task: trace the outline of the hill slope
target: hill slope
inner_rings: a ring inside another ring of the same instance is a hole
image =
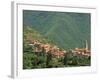
[[[84,43],[87,39],[90,46],[90,36],[91,38],[90,31],[90,14],[86,13],[74,13],[56,12],[39,11],[30,11],[24,10],[23,13],[23,22],[24,26],[30,26],[35,30],[47,38],[52,41],[57,45],[59,45],[59,47],[61,47],[65,49],[73,48],[78,47],[84,47]]]

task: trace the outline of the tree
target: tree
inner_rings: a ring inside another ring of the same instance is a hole
[[[78,60],[77,56],[73,56],[72,61],[72,65],[77,66],[78,66]]]
[[[58,67],[58,59],[54,58],[52,58],[52,61],[51,59],[48,65],[48,67]]]
[[[23,59],[23,69],[31,69],[32,67],[32,61],[31,60],[33,56],[31,55],[33,54],[25,53],[24,52]]]
[[[52,55],[50,50],[48,53],[47,51],[47,55],[46,66],[48,67],[50,66],[48,66],[51,60],[52,60]]]
[[[67,53],[68,55],[67,51],[64,55],[64,65],[67,65],[67,62],[68,58],[67,60],[68,56]]]
[[[23,48],[23,52],[25,52],[32,53],[33,49],[32,46],[29,45],[24,43]]]

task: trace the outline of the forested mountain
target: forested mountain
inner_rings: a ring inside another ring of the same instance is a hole
[[[88,44],[90,45],[90,41],[91,35],[90,36],[91,31],[89,30],[91,30],[90,25],[91,27],[90,22],[90,14],[88,13],[78,13],[62,12],[56,12],[40,11],[34,11],[24,10],[23,13],[23,24],[24,28],[28,26],[32,27],[32,28],[40,34],[42,35],[53,43],[57,45],[62,48],[67,49],[72,49],[77,47],[82,48],[84,47],[85,41],[86,40],[88,40]]]

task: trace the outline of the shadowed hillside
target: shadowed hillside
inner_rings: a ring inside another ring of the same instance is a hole
[[[90,29],[91,31],[90,26],[91,26],[90,23],[90,14],[88,13],[70,13],[66,12],[68,13],[62,12],[55,12],[39,11],[30,11],[24,10],[23,13],[23,20],[24,20],[23,22],[24,26],[31,26],[34,30],[38,32],[47,38],[60,47],[65,49],[69,49],[77,47],[83,48],[84,46],[84,41],[87,40],[89,45],[89,49],[90,47]]]

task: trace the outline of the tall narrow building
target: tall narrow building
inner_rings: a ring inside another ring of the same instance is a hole
[[[85,48],[88,49],[88,41],[86,39],[85,44]]]

